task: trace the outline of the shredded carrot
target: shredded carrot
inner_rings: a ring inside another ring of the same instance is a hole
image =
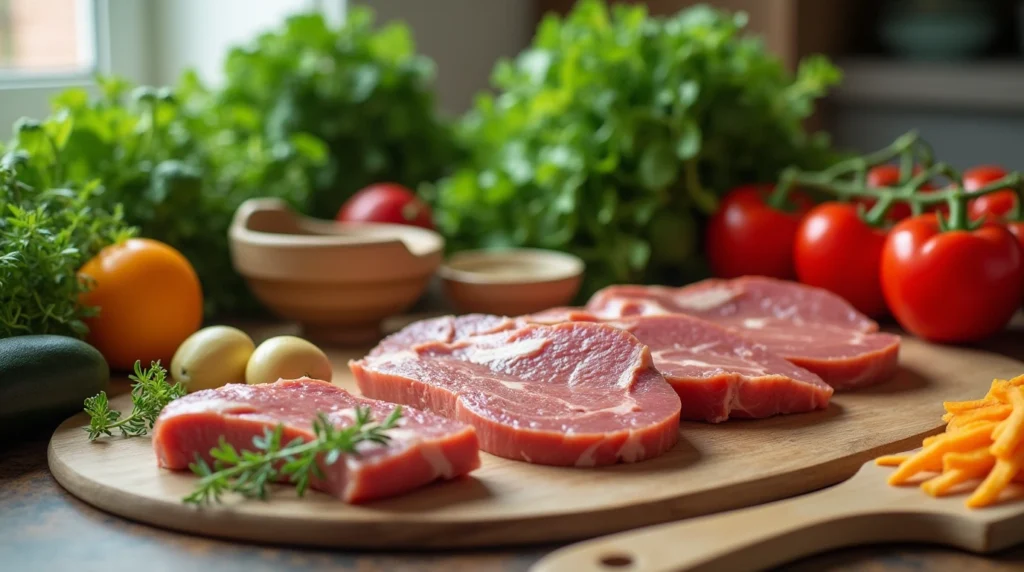
[[[959,427],[963,427],[972,422],[977,421],[996,421],[1005,419],[1014,409],[1013,405],[997,404],[974,409],[959,415],[949,421],[955,421]]]
[[[977,427],[951,434],[947,433],[943,437],[914,455],[900,466],[889,478],[889,484],[896,485],[904,483],[922,471],[941,469],[943,455],[953,452],[967,452],[991,444],[992,427],[993,423],[989,422],[985,426]]]
[[[995,459],[986,448],[980,448],[974,451],[963,453],[951,453],[944,456],[942,471],[962,470],[972,472],[979,471],[984,474],[991,470],[995,463]]]
[[[876,459],[876,464],[880,466],[898,466],[907,460],[911,455],[890,455],[888,456],[883,456]]]
[[[997,428],[998,434],[994,434],[995,440],[991,449],[992,454],[997,457],[1006,457],[1016,450],[1020,442],[1024,428],[1024,395],[1019,387],[1014,391],[1010,392],[1009,396],[1013,411]]]
[[[976,409],[1000,404],[1000,402],[994,399],[986,398],[987,399],[961,402],[944,402],[944,408],[947,413],[942,418],[946,420],[954,415]]]
[[[930,479],[921,484],[921,489],[926,493],[934,497],[942,496],[946,494],[957,485],[972,477],[967,471],[959,470],[950,470]]]
[[[890,455],[877,458],[876,465],[897,467],[888,479],[889,484],[895,486],[907,484],[923,473],[928,477],[919,485],[923,492],[934,497],[952,494],[965,484],[973,489],[964,504],[970,508],[980,508],[996,504],[1005,490],[1013,482],[1024,483],[1024,374],[1009,380],[994,379],[984,399],[942,403],[945,413],[941,418],[947,424],[945,432],[922,439],[922,449],[912,454]]]

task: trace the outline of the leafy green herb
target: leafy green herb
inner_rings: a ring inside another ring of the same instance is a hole
[[[370,183],[391,180],[412,187],[447,173],[457,153],[450,128],[437,117],[431,85],[434,64],[416,53],[407,27],[395,23],[375,30],[370,10],[353,6],[342,28],[330,28],[319,14],[295,15],[280,29],[260,35],[250,45],[234,48],[226,59],[224,88],[210,89],[191,71],[184,73],[174,88],[137,87],[118,77],[100,78],[101,95],[93,99],[84,89],[68,89],[53,100],[53,113],[43,121],[24,121],[8,148],[25,159],[18,179],[37,188],[80,188],[97,184],[95,205],[112,212],[116,205],[123,205],[125,221],[139,227],[141,235],[171,244],[189,259],[203,283],[206,317],[255,315],[264,312],[231,264],[227,230],[235,210],[247,198],[267,196],[281,198],[299,210],[332,219],[345,198]]]
[[[141,436],[147,434],[152,428],[159,414],[168,403],[185,395],[187,390],[180,383],[168,384],[166,377],[167,372],[158,361],[152,363],[150,369],[142,370],[141,363],[137,361],[135,365],[135,373],[128,378],[134,382],[131,389],[132,411],[127,417],[122,418],[121,413],[110,409],[106,393],[102,392],[85,400],[85,410],[90,417],[90,426],[84,429],[88,432],[90,441],[104,435],[111,436],[114,430],[119,430],[123,437]]]
[[[743,33],[746,17],[699,5],[665,18],[648,16],[644,5],[619,3],[611,11],[602,0],[581,0],[567,17],[547,16],[540,25],[531,46],[512,61],[500,61],[491,80],[498,94],[483,94],[459,125],[461,145],[473,153],[465,167],[441,181],[430,194],[437,220],[452,250],[501,246],[530,246],[570,251],[584,258],[588,266],[582,297],[607,284],[637,282],[680,283],[702,277],[706,272],[700,250],[701,223],[716,207],[718,196],[739,184],[774,181],[785,166],[823,167],[833,159],[825,137],[805,133],[801,122],[812,112],[814,101],[841,78],[839,72],[823,57],[808,58],[793,78],[759,40]]]
[[[262,136],[273,142],[286,141],[295,133],[310,133],[326,143],[328,150],[327,164],[309,169],[315,180],[315,192],[307,212],[321,218],[334,218],[341,204],[354,192],[372,183],[390,181],[413,187],[447,174],[459,155],[449,125],[437,115],[433,89],[434,63],[417,52],[408,26],[397,22],[374,27],[374,12],[363,6],[351,6],[341,27],[330,27],[319,13],[291,16],[282,28],[262,34],[251,43],[231,49],[225,63],[225,83],[210,108],[240,106],[252,110]]]
[[[78,298],[92,286],[76,277],[78,268],[105,246],[130,237],[136,230],[125,224],[121,208],[104,209],[98,196],[101,190],[96,184],[86,184],[77,189],[55,188],[43,182],[35,186],[18,180],[18,176],[26,167],[24,154],[9,153],[0,158],[0,338],[33,334],[51,334],[81,337],[88,331],[82,319],[95,314],[97,308],[79,305]],[[40,131],[41,125],[23,121],[14,128],[19,134]]]
[[[294,485],[299,496],[303,496],[308,488],[312,477],[320,478],[324,476],[319,464],[320,458],[325,465],[333,465],[346,453],[357,453],[356,445],[362,442],[387,443],[390,438],[385,432],[395,427],[402,414],[400,405],[381,423],[373,423],[370,407],[356,407],[355,424],[341,429],[334,426],[325,414],[319,413],[313,423],[314,439],[306,441],[299,437],[282,446],[283,425],[279,425],[274,429],[265,429],[264,435],[253,439],[254,451],[238,451],[222,437],[217,447],[211,449],[210,454],[214,459],[213,468],[197,455],[196,461],[189,466],[200,478],[196,489],[182,500],[187,503],[200,504],[220,502],[223,493],[234,492],[248,498],[266,499],[269,493],[267,485],[285,477]]]
[[[94,99],[78,87],[63,92],[53,100],[54,112],[42,121],[23,120],[17,127],[7,155],[19,160],[18,180],[34,188],[89,189],[89,206],[120,214],[144,236],[166,242],[183,253],[194,266],[203,284],[207,316],[256,313],[259,307],[231,265],[227,232],[233,213],[244,200],[257,196],[276,196],[300,208],[307,201],[312,184],[306,170],[324,161],[324,147],[317,139],[297,133],[272,143],[260,134],[259,110],[236,104],[213,108],[215,101],[191,74],[186,74],[177,90],[132,85],[118,78],[101,78],[102,95]]]

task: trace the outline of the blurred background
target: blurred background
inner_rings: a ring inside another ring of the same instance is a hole
[[[961,168],[980,163],[997,163],[1013,169],[1024,167],[1017,147],[1024,139],[1024,0],[716,0],[705,3],[750,14],[749,33],[762,35],[768,47],[792,68],[807,53],[827,53],[844,73],[844,80],[821,104],[812,125],[829,131],[837,145],[863,151],[885,145],[899,134],[916,127],[934,145],[939,156]],[[81,0],[0,0],[0,125],[8,125],[21,115],[42,116],[48,109],[47,97],[70,85],[88,85],[93,71],[119,74],[137,83],[172,84],[184,69],[195,67],[203,78],[216,84],[227,48],[279,24],[292,12],[317,9],[336,22],[342,20],[347,7],[357,3],[372,6],[381,21],[402,20],[413,30],[418,50],[436,61],[438,103],[446,114],[460,114],[470,106],[474,94],[485,88],[497,58],[515,55],[528,45],[542,13],[569,11],[574,0]],[[698,2],[686,0],[646,0],[652,14],[668,14]]]

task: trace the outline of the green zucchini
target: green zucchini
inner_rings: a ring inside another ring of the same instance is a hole
[[[89,344],[74,338],[54,335],[31,335],[0,339],[0,431],[19,433],[43,429],[52,430],[66,418],[83,410],[84,399],[107,389],[110,381],[109,367],[101,353]]]

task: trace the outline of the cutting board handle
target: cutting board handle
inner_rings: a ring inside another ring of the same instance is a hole
[[[537,563],[531,572],[647,572],[717,571],[741,572],[761,570],[820,552],[859,544],[900,541],[943,541],[959,545],[962,538],[948,515],[919,511],[893,512],[869,495],[852,493],[848,482],[803,496],[746,509],[635,530],[599,538],[560,549]]]

